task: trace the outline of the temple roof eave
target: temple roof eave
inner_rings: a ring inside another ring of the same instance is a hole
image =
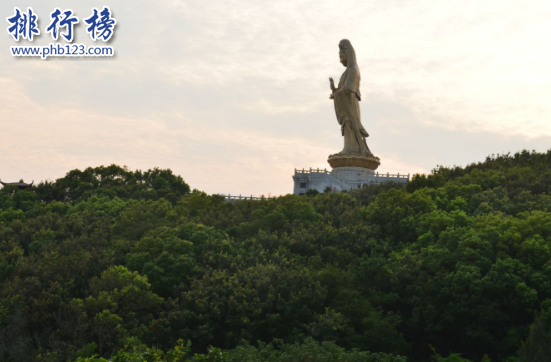
[[[25,187],[31,187],[34,183],[34,181],[29,184],[23,182],[19,182],[7,183],[0,181],[0,185],[1,184],[4,186],[8,186]]]

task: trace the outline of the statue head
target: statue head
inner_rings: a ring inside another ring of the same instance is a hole
[[[357,66],[356,61],[355,52],[350,41],[348,39],[344,39],[339,42],[339,54],[340,62],[346,67],[355,67]]]
[[[339,56],[341,64],[346,67],[347,65],[347,61],[346,50],[340,50],[339,52]]]

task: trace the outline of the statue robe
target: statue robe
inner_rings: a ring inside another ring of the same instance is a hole
[[[338,122],[341,126],[341,132],[344,137],[344,147],[340,154],[352,153],[372,155],[365,141],[365,137],[369,136],[367,132],[361,123],[361,119],[359,102],[362,98],[359,90],[360,80],[360,72],[358,66],[354,65],[347,68],[340,78],[337,90],[333,95],[336,115]]]

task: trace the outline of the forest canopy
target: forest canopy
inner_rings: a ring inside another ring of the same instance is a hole
[[[551,352],[551,153],[523,152],[488,157],[485,161],[463,167],[438,167],[428,175],[415,175],[406,186],[391,183],[371,185],[349,192],[294,195],[236,202],[191,189],[184,179],[166,168],[138,172],[114,165],[71,171],[57,181],[45,181],[23,191],[11,186],[0,189],[0,360],[9,361],[349,361],[397,362],[450,361],[546,361]]]

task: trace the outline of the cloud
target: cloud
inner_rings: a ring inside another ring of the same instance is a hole
[[[13,59],[6,50],[14,43],[6,33],[0,39],[0,126],[1,177],[39,179],[60,177],[71,168],[116,163],[134,168],[167,167],[179,173],[195,187],[210,192],[259,194],[291,192],[293,168],[327,167],[326,156],[342,148],[342,141],[329,97],[328,76],[338,79],[343,70],[338,61],[338,40],[348,38],[354,44],[362,74],[362,113],[371,148],[382,160],[381,172],[398,173],[428,172],[437,164],[466,164],[497,152],[515,151],[522,148],[546,150],[551,132],[551,45],[545,36],[551,32],[551,3],[544,1],[476,1],[472,0],[430,1],[302,1],[286,0],[270,3],[247,0],[218,1],[184,0],[140,1],[114,0],[109,4],[118,22],[113,43],[118,56],[108,60],[74,59]],[[82,20],[92,7],[91,3],[60,0],[56,7],[73,9]],[[44,27],[52,7],[43,1],[29,0]],[[9,0],[1,3],[0,10],[7,17],[20,2]],[[77,29],[77,41],[93,45],[82,27]],[[51,42],[44,34],[34,43],[41,45]]]
[[[233,194],[242,193],[244,189],[255,194],[282,194],[291,190],[290,176],[298,155],[313,164],[316,154],[324,154],[329,152],[311,140],[292,137],[276,137],[261,133],[242,129],[214,129],[207,123],[197,122],[180,114],[160,113],[152,116],[136,118],[110,117],[97,113],[83,113],[73,108],[57,109],[55,105],[41,106],[26,96],[16,82],[8,79],[0,79],[1,88],[10,88],[13,92],[0,94],[0,106],[3,110],[1,121],[3,125],[1,152],[4,160],[1,172],[4,179],[55,179],[71,169],[115,163],[133,168],[148,169],[156,166],[170,168],[181,175],[194,187],[214,193],[222,189]],[[20,110],[26,110],[24,119],[19,119]]]

